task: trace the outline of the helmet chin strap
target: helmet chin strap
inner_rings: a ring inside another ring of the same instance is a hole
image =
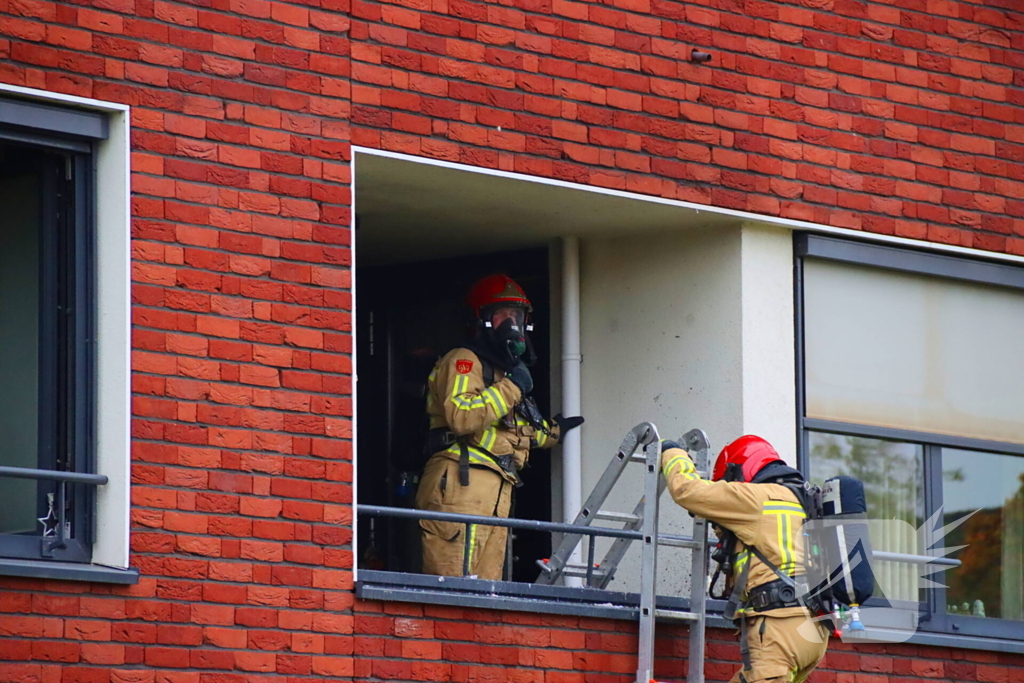
[[[744,477],[742,471],[742,465],[735,463],[729,463],[726,467],[723,477],[723,481],[730,482],[744,482]]]

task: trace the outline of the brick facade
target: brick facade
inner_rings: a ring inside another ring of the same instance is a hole
[[[0,577],[0,682],[257,683],[335,680],[411,680],[588,682],[629,681],[635,644],[629,623],[356,601],[352,591],[350,143],[736,209],[1024,255],[1024,15],[1014,0],[609,1],[511,0],[490,3],[453,0],[274,2],[263,0],[94,0],[87,2],[0,0],[0,82],[133,105],[133,563],[143,575],[134,588]],[[1024,659],[986,652],[907,646],[835,648],[816,682],[856,683],[937,679],[1007,682],[1024,678]],[[712,632],[708,677],[726,680],[738,656],[728,633]],[[659,672],[682,675],[683,640],[665,638]],[[687,61],[694,47],[713,53],[708,66]]]

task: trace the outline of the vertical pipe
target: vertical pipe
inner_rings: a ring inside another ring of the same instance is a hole
[[[581,415],[581,390],[580,367],[582,358],[580,347],[579,240],[577,236],[563,237],[562,293],[562,413],[567,416]],[[562,439],[562,482],[563,522],[572,523],[582,506],[581,427],[568,432]],[[569,560],[574,564],[580,563],[580,553],[578,547]],[[566,577],[566,585],[583,585],[580,580]]]

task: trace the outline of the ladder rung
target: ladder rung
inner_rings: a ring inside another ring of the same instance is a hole
[[[688,621],[699,621],[702,616],[696,613],[676,610],[656,609],[655,614],[656,618],[670,619]]]
[[[677,536],[658,536],[658,544],[666,546],[695,549],[700,549],[703,545],[691,537]]]
[[[594,517],[597,519],[625,523],[638,523],[643,519],[639,516],[631,513],[626,513],[614,511],[598,510]]]
[[[646,457],[642,454],[635,454],[630,457],[630,460],[633,462],[646,463]]]
[[[562,571],[563,575],[577,577],[587,577],[587,572],[586,567],[581,565],[568,565]],[[603,577],[606,571],[596,567],[591,571],[591,576],[595,578]]]

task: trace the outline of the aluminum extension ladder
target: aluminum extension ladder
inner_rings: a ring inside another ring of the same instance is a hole
[[[690,621],[687,683],[704,683],[706,596],[708,568],[707,521],[694,516],[692,536],[659,535],[658,530],[659,501],[666,484],[660,468],[661,446],[657,429],[652,423],[640,423],[628,433],[572,524],[589,527],[595,519],[623,523],[623,529],[642,531],[642,552],[637,683],[652,683],[653,679],[655,618]],[[584,535],[566,533],[557,549],[547,561],[538,561],[542,571],[535,583],[552,585],[563,576],[585,577],[588,587],[607,588],[634,538],[616,538],[600,563],[594,564],[594,547],[591,541],[586,565],[569,564],[570,557]],[[687,548],[693,550],[689,612],[657,609],[655,603],[657,579],[657,545]],[[644,464],[644,495],[631,513],[607,511],[602,506],[627,465],[632,462]],[[693,429],[685,434],[679,442],[690,454],[700,475],[707,477],[710,444],[703,430]]]

